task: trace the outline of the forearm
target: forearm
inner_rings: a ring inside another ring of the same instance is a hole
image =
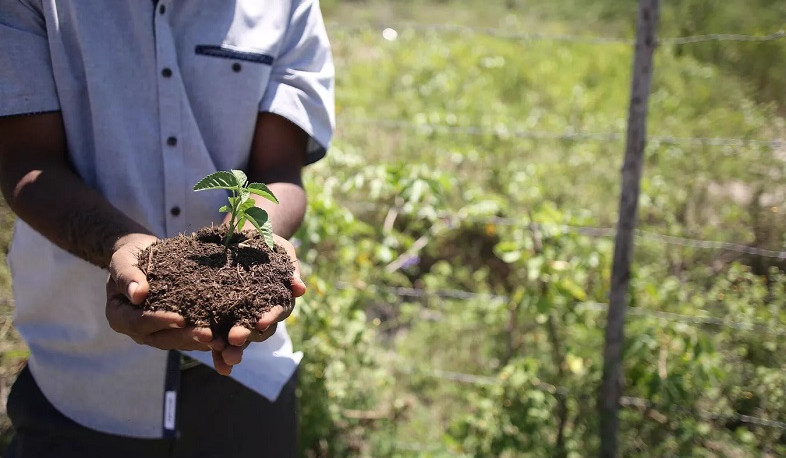
[[[275,233],[280,236],[288,239],[297,231],[301,224],[305,215],[307,198],[303,187],[290,183],[281,182],[269,184],[269,187],[279,200],[278,205],[265,199],[265,202],[259,202],[258,205],[266,210],[270,217]]]
[[[30,226],[59,247],[99,267],[107,267],[114,247],[121,237],[133,233],[151,234],[146,228],[132,220],[105,200],[98,192],[89,187],[65,165],[21,164],[3,164],[0,181],[4,195],[12,210]]]
[[[72,170],[68,161],[66,141],[61,114],[57,112],[0,118],[0,186],[2,193],[12,210],[24,221],[59,247],[98,266],[104,267],[108,265],[114,246],[122,236],[139,232],[149,234],[147,230],[114,207],[96,191],[85,184],[81,178]]]
[[[302,181],[302,173],[308,137],[301,129],[286,119],[270,113],[261,113],[258,118],[248,166],[246,172],[250,181],[265,183],[279,200],[279,205],[260,197],[255,199],[255,204],[268,212],[275,235],[288,239],[296,232],[303,220],[306,209],[306,194]]]

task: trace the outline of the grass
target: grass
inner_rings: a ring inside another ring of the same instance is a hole
[[[12,433],[10,422],[5,413],[6,401],[10,388],[28,355],[27,347],[21,337],[12,325],[13,301],[10,273],[7,268],[6,258],[11,240],[14,217],[12,213],[2,201],[0,205],[0,455],[4,454],[5,448],[10,440]]]

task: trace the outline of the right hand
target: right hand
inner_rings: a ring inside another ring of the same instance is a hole
[[[111,328],[115,331],[129,336],[137,343],[165,350],[194,350],[207,351],[212,349],[209,344],[213,339],[210,328],[187,326],[183,316],[177,313],[159,311],[155,312],[145,311],[139,307],[147,297],[149,286],[145,275],[137,266],[139,253],[158,239],[150,234],[135,233],[121,237],[115,245],[109,267],[110,272],[106,285],[106,317]]]

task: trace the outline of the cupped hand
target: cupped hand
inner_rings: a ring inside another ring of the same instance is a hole
[[[211,349],[212,333],[209,328],[188,327],[183,316],[172,312],[155,312],[145,311],[138,307],[147,297],[149,287],[145,275],[138,267],[138,254],[158,239],[152,235],[134,233],[120,238],[115,245],[109,267],[110,272],[106,285],[106,318],[111,328],[115,331],[129,336],[137,343],[165,350],[197,350],[206,351]]]
[[[264,313],[259,317],[253,330],[239,326],[232,327],[228,333],[227,342],[220,338],[215,339],[209,344],[213,350],[213,360],[216,371],[223,375],[230,375],[233,366],[241,362],[244,349],[252,342],[261,342],[271,337],[276,331],[277,323],[287,319],[294,309],[295,303],[294,298],[304,295],[307,287],[301,278],[301,273],[294,246],[287,240],[274,234],[275,243],[283,247],[293,262],[294,270],[291,286],[293,297],[291,303],[285,306],[277,305]]]

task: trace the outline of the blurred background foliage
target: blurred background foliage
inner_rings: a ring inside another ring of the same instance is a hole
[[[602,370],[603,339],[629,92],[632,48],[637,3],[606,0],[462,0],[398,1],[322,0],[337,67],[337,135],[328,157],[306,170],[310,214],[296,237],[309,291],[289,321],[296,346],[305,352],[300,388],[303,456],[582,456],[598,454],[597,392]],[[770,141],[784,137],[784,111],[786,39],[766,41],[710,41],[688,44],[661,44],[656,55],[634,270],[624,358],[625,381],[620,440],[622,456],[778,456],[786,454],[786,358],[782,352],[786,330],[784,259],[784,144]],[[766,36],[785,28],[786,3],[767,0],[683,0],[662,2],[660,37],[730,34]],[[2,328],[3,395],[25,350],[12,329]],[[7,253],[11,215],[2,207],[1,245]],[[7,272],[2,270],[0,306],[12,306]]]

